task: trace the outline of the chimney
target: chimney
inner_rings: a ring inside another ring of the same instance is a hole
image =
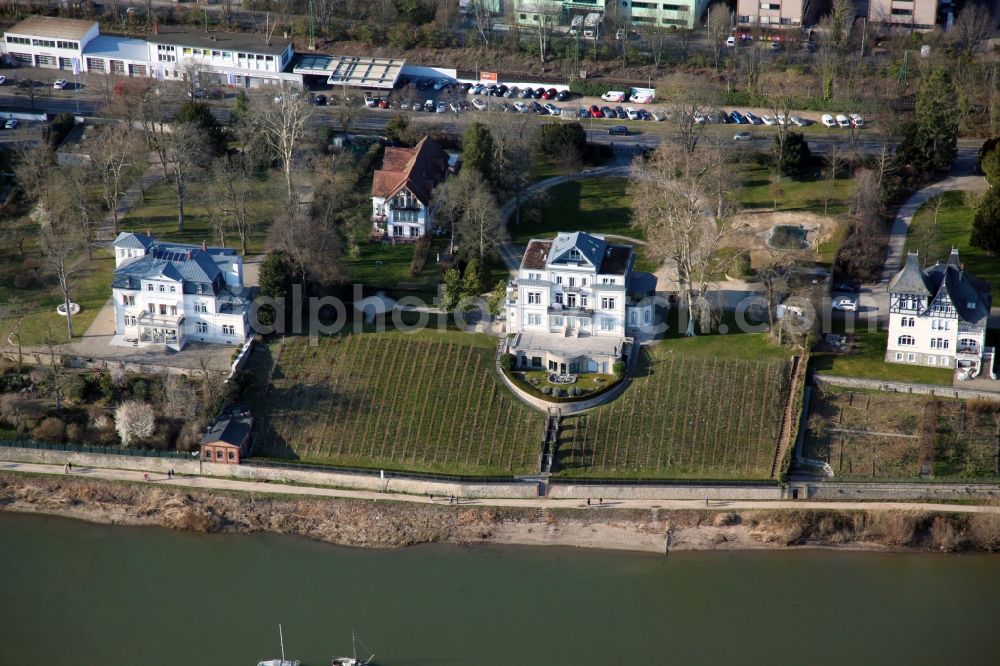
[[[201,250],[203,251],[207,251],[206,241],[204,239],[201,244]]]

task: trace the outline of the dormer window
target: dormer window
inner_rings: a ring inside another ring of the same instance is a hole
[[[572,261],[582,261],[582,256],[578,249],[572,247],[568,252],[568,259]]]

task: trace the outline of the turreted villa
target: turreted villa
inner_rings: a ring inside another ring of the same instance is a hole
[[[652,274],[633,271],[635,254],[631,246],[608,243],[601,235],[576,232],[558,234],[555,239],[534,239],[529,242],[516,277],[508,286],[506,303],[507,333],[512,334],[507,350],[516,356],[516,367],[545,369],[562,374],[590,372],[610,373],[639,327],[653,324],[654,308],[651,297],[655,294],[656,279]]]
[[[917,253],[911,251],[902,270],[893,277],[889,284],[890,304],[889,338],[885,357],[885,361],[959,369],[959,378],[975,378],[985,370],[988,377],[993,375],[994,349],[985,346],[985,336],[991,305],[990,285],[971,275],[960,262],[958,249],[953,249],[946,264],[938,263],[926,269],[921,269]]]

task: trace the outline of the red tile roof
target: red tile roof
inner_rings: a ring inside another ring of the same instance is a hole
[[[448,167],[448,156],[440,146],[429,137],[425,137],[413,148],[389,147],[385,149],[382,169],[375,171],[373,181],[372,196],[386,199],[393,196],[405,187],[410,190],[419,201],[425,205],[429,205],[433,189],[446,178]]]

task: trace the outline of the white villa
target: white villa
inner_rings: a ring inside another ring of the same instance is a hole
[[[634,255],[632,246],[610,244],[602,236],[580,232],[558,234],[554,240],[533,239],[529,242],[515,280],[508,285],[506,303],[507,333],[512,335],[507,350],[516,356],[516,367],[544,369],[561,374],[591,372],[612,373],[614,362],[622,358],[625,346],[639,327],[652,324],[654,312],[653,299],[643,300],[655,294],[656,278],[651,274],[633,271]]]
[[[994,350],[985,346],[985,336],[991,305],[990,286],[965,271],[957,249],[953,249],[947,262],[921,270],[917,253],[909,252],[904,268],[889,282],[890,304],[889,336],[885,361],[959,369],[960,377],[975,378],[985,369],[988,376],[992,375]]]
[[[149,234],[123,233],[114,242],[116,266],[113,283],[113,301],[115,305],[115,333],[120,342],[141,345],[161,345],[178,351],[191,341],[222,344],[243,344],[251,331],[248,323],[249,295],[243,284],[243,259],[232,249],[158,242]]]
[[[372,205],[373,239],[387,239],[394,242],[414,242],[429,231],[432,220],[431,201],[434,188],[446,179],[449,168],[449,155],[429,137],[425,137],[414,148],[390,147],[385,148],[383,167],[374,173],[372,189]]]

